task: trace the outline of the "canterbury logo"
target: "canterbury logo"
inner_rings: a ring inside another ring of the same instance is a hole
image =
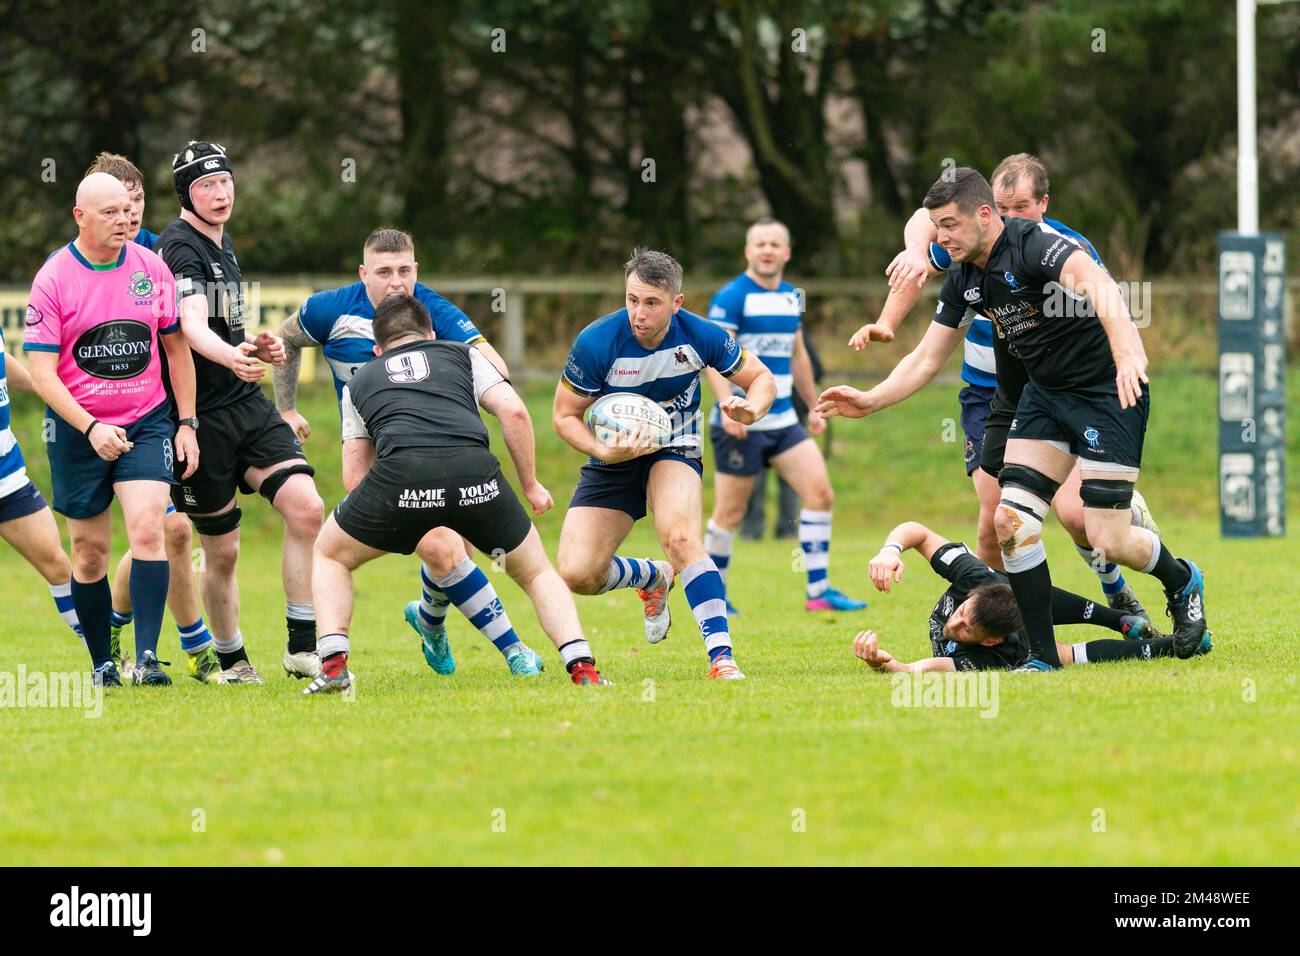
[[[1189,597],[1187,616],[1189,621],[1198,621],[1202,619],[1203,615],[1201,600],[1199,593],[1194,593]]]

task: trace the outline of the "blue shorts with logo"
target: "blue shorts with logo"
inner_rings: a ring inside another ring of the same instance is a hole
[[[961,408],[961,425],[965,437],[964,448],[964,462],[966,474],[971,475],[980,464],[986,425],[995,388],[967,384],[959,393],[959,401]]]
[[[804,427],[798,423],[786,427],[764,431],[749,430],[745,439],[739,439],[727,434],[720,425],[710,426],[710,438],[713,448],[715,469],[718,473],[746,477],[759,475],[772,458],[783,453],[809,437]]]
[[[172,402],[168,399],[124,430],[133,447],[113,462],[101,460],[87,438],[47,408],[45,416],[55,424],[52,439],[46,446],[51,468],[54,510],[68,518],[85,519],[97,516],[109,507],[114,496],[113,483],[137,480],[159,481],[171,486],[177,483],[173,475],[174,455],[173,442],[177,427],[172,415]]]
[[[703,467],[700,459],[687,457],[672,449],[656,452],[616,464],[590,462],[582,467],[579,480],[568,507],[597,507],[623,511],[636,521],[647,514],[647,486],[652,467],[659,461],[679,461],[691,467],[702,477]]]
[[[0,499],[0,524],[33,514],[47,507],[46,501],[34,483],[29,481],[26,485]]]

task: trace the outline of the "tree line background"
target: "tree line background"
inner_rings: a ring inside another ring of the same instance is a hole
[[[231,232],[249,273],[334,273],[354,269],[362,236],[379,224],[398,224],[415,234],[424,272],[440,274],[609,272],[636,242],[666,248],[697,273],[724,274],[739,267],[740,226],[766,212],[790,224],[799,275],[877,276],[899,246],[901,224],[948,161],[989,172],[1002,156],[1023,150],[1040,154],[1052,174],[1052,212],[1087,234],[1128,274],[1190,274],[1212,267],[1217,230],[1235,228],[1235,29],[1233,4],[1214,0],[1146,0],[1139,2],[992,0],[392,0],[361,7],[338,0],[162,0],[126,5],[99,0],[4,0],[0,69],[0,281],[27,283],[49,250],[68,238],[73,189],[89,161],[101,148],[128,154],[149,177],[146,225],[158,230],[177,213],[169,167],[174,152],[191,137],[219,140],[232,154],[240,196]],[[1290,232],[1292,262],[1300,214],[1300,5],[1261,8],[1258,19],[1261,226]]]

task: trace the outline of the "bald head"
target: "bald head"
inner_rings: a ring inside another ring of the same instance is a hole
[[[82,180],[78,187],[76,195],[76,207],[83,209],[101,206],[119,199],[127,199],[127,192],[124,184],[114,176],[104,172],[97,172],[89,175]]]
[[[127,239],[131,213],[131,201],[123,183],[108,173],[96,172],[87,176],[78,186],[73,214],[79,229],[78,245],[90,261],[97,264],[109,262],[117,257]]]

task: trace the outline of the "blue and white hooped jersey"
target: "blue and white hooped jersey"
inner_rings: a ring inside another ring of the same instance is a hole
[[[359,281],[341,288],[313,293],[298,309],[298,318],[304,332],[322,346],[323,355],[332,373],[336,394],[341,400],[342,390],[358,369],[374,358],[373,309],[363,283]],[[412,294],[429,310],[436,338],[473,345],[485,338],[463,311],[427,286],[417,283]]]
[[[969,384],[993,389],[997,385],[995,360],[993,346],[993,328],[991,320],[968,308],[966,318],[969,322],[965,339],[962,372],[962,379]],[[1087,238],[1059,221],[1044,217],[1042,222],[1048,231],[1054,232],[1074,241],[1100,265],[1106,268],[1095,248]],[[929,249],[929,260],[934,269],[946,272],[951,263],[950,255],[936,243],[931,243]]]
[[[792,399],[793,389],[792,358],[801,321],[802,301],[794,286],[783,280],[777,290],[766,289],[745,273],[720,288],[711,301],[708,319],[735,335],[741,347],[758,358],[773,374],[776,385],[775,398],[767,415],[749,427],[752,432],[782,429],[799,423]],[[710,425],[721,425],[721,412],[716,402],[710,414]],[[733,387],[733,394],[743,395],[743,390]]]
[[[20,448],[10,426],[10,402],[7,382],[6,355],[4,351],[2,333],[0,333],[0,498],[6,497],[26,486],[29,480],[25,470],[25,462]]]
[[[673,435],[667,447],[690,459],[702,457],[699,421],[700,373],[708,365],[728,378],[744,365],[748,353],[720,327],[682,308],[674,313],[663,342],[648,351],[636,340],[625,308],[596,320],[578,335],[567,361],[561,382],[573,392],[589,399],[614,392],[631,392],[645,396],[663,406],[673,422]]]

